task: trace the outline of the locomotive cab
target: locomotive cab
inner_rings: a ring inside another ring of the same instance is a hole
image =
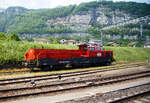
[[[79,49],[81,53],[81,57],[88,57],[89,56],[88,53],[88,45],[84,44],[83,45],[79,45]]]
[[[103,48],[99,46],[95,45],[90,45],[82,44],[84,45],[79,45],[79,49],[81,53],[81,57],[94,57],[101,56],[99,54],[103,53]]]
[[[89,49],[86,47],[89,47],[85,44],[81,45],[77,45],[79,46],[79,50],[86,51]]]

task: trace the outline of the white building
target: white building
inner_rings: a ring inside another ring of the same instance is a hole
[[[150,42],[148,42],[144,44],[144,48],[150,48]]]
[[[101,43],[101,40],[96,40],[90,39],[92,40],[89,40],[88,44],[91,45],[99,45],[100,47]]]

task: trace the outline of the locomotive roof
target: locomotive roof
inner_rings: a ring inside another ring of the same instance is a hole
[[[81,45],[77,45],[80,46],[91,47],[100,47],[102,46],[95,45],[91,45],[83,44],[79,44]]]

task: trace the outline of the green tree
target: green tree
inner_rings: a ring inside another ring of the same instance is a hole
[[[0,33],[0,40],[5,40],[6,38],[5,33]]]
[[[7,35],[7,40],[10,40],[21,41],[21,38],[16,34],[12,34],[8,36]]]
[[[59,44],[59,40],[58,42],[54,37],[49,37],[48,39],[51,44]]]

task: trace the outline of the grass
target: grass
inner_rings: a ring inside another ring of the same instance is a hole
[[[107,50],[113,50],[114,54],[114,57],[117,62],[120,61],[144,61],[148,59],[150,59],[150,48],[140,48],[136,47],[138,48],[126,47],[104,47],[106,51]]]

